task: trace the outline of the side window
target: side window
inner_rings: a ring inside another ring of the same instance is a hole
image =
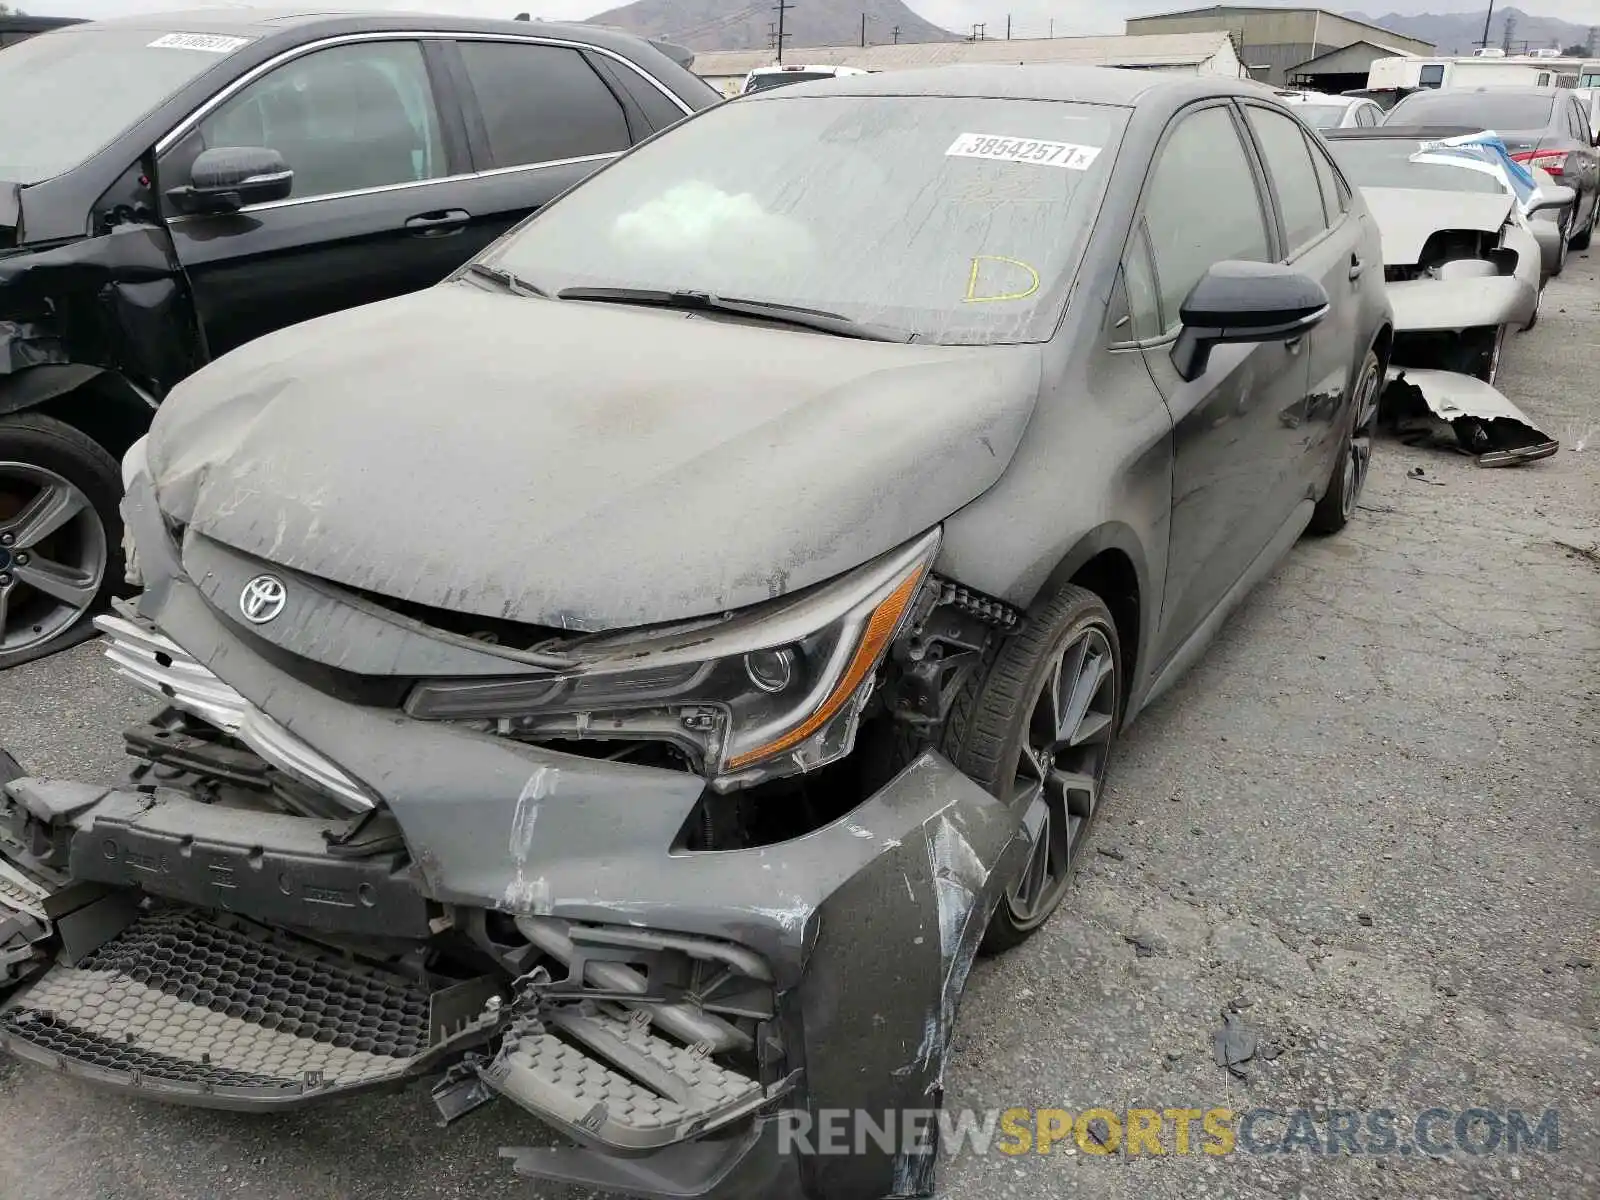
[[[1591,139],[1581,106],[1574,100],[1569,103],[1569,119],[1572,135],[1582,143],[1588,143]]]
[[[1349,197],[1340,180],[1328,154],[1317,145],[1315,139],[1307,139],[1319,183],[1327,223],[1330,227],[1338,223],[1348,210]]]
[[[524,43],[466,41],[458,44],[471,85],[482,113],[493,166],[511,167],[626,150],[631,142],[623,109],[611,91],[576,49]]]
[[[681,107],[635,69],[592,51],[590,61],[616,92],[628,97],[648,121],[650,129],[639,131],[641,136],[666,128],[687,115]]]
[[[1442,86],[1444,77],[1444,66],[1440,64],[1429,64],[1423,66],[1419,69],[1418,86],[1422,88],[1438,88]]]
[[[1226,260],[1269,261],[1270,253],[1266,222],[1253,168],[1227,107],[1213,106],[1181,118],[1159,153],[1147,189],[1143,212],[1151,243],[1163,331],[1177,326],[1181,302],[1213,263]],[[1196,197],[1206,197],[1204,205],[1197,205]]]
[[[1123,276],[1128,308],[1129,324],[1117,332],[1140,341],[1160,337],[1163,331],[1160,310],[1160,298],[1150,258],[1150,251],[1144,221],[1139,220],[1128,243],[1123,260]],[[1119,336],[1119,341],[1128,339]]]
[[[198,131],[204,148],[231,146],[267,147],[279,151],[294,174],[292,198],[305,198],[442,177],[448,173],[439,120],[419,43],[377,41],[328,48],[292,60],[247,86],[200,122]]]
[[[1299,251],[1321,234],[1328,227],[1321,191],[1306,139],[1297,123],[1284,114],[1251,105],[1246,110],[1277,193],[1282,216],[1289,258],[1295,257]]]
[[[1379,122],[1379,111],[1374,105],[1362,105],[1358,112],[1358,123],[1367,127],[1375,127]]]

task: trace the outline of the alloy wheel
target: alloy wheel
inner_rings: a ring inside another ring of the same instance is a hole
[[[1043,921],[1053,911],[1071,878],[1073,864],[1099,801],[1116,720],[1118,686],[1111,644],[1102,630],[1092,625],[1065,643],[1052,661],[1031,710],[1029,727],[1019,758],[1011,800],[1032,843],[1026,864],[1006,898],[1014,921],[1023,928]]]
[[[0,656],[32,650],[64,633],[81,619],[94,603],[103,582],[108,558],[107,533],[91,501],[81,490],[59,474],[34,464],[0,461]]]
[[[1341,504],[1347,518],[1354,513],[1369,471],[1381,389],[1382,369],[1378,362],[1372,361],[1360,383],[1354,407],[1354,423],[1344,466],[1341,490]]]

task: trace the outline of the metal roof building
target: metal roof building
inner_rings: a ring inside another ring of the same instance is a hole
[[[1223,75],[1235,79],[1243,73],[1231,36],[1221,30],[1144,36],[1069,37],[1045,39],[1000,39],[855,47],[792,47],[784,49],[785,64],[852,66],[876,72],[958,64],[1049,64],[1091,65]],[[698,51],[691,69],[727,95],[737,94],[749,70],[774,64],[772,51]]]
[[[1282,86],[1293,76],[1329,77],[1328,82],[1310,84],[1332,92],[1365,85],[1367,65],[1375,58],[1407,54],[1432,54],[1432,44],[1319,8],[1276,8],[1245,6],[1213,6],[1128,19],[1125,23],[1126,33],[1151,35],[1216,30],[1231,32],[1244,64],[1262,81]],[[1317,61],[1349,47],[1353,52],[1330,63]]]

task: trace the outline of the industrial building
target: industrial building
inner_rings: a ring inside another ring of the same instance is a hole
[[[1231,32],[1243,62],[1256,79],[1276,85],[1295,84],[1333,93],[1364,86],[1370,63],[1379,58],[1408,54],[1426,55],[1435,51],[1432,44],[1321,9],[1214,6],[1129,19],[1124,23],[1128,35],[1170,35],[1208,31]]]
[[[7,46],[44,32],[79,22],[78,18],[42,17],[15,14],[0,16],[0,47]]]
[[[1230,35],[1220,30],[1145,36],[1068,37],[1045,39],[1006,39],[849,47],[789,47],[784,50],[785,63],[858,67],[872,71],[887,71],[958,64],[1060,64],[1106,66],[1242,77],[1241,61]],[[771,50],[753,51],[704,51],[696,54],[691,70],[728,96],[738,94],[749,71],[775,62]]]

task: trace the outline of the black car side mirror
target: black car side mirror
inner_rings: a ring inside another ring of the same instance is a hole
[[[190,184],[170,188],[165,195],[179,211],[192,214],[233,212],[248,205],[285,199],[291,195],[294,174],[278,151],[262,147],[219,147],[202,151],[192,164]]]
[[[1541,188],[1539,198],[1528,207],[1527,214],[1529,216],[1548,211],[1559,211],[1576,204],[1577,194],[1573,189],[1564,185],[1554,185]]]
[[[1170,354],[1180,377],[1189,382],[1205,372],[1212,346],[1225,343],[1258,343],[1296,338],[1318,324],[1328,313],[1329,299],[1322,285],[1309,277],[1282,265],[1242,261],[1225,261],[1214,264],[1196,284],[1180,307],[1181,330]]]

